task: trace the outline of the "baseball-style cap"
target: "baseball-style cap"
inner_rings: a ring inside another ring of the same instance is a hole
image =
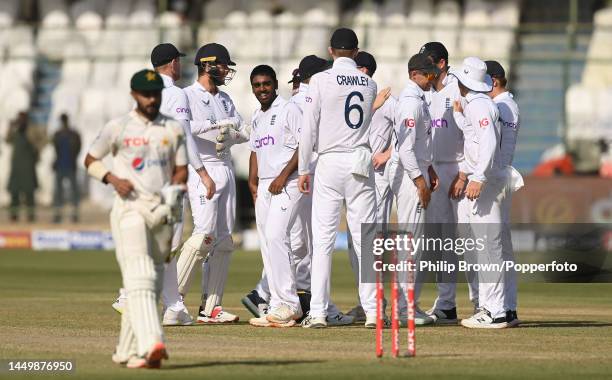
[[[370,75],[372,76],[373,75],[377,68],[377,64],[375,59],[371,54],[364,51],[361,51],[356,55],[355,60],[357,67],[364,67],[368,69]]]
[[[292,79],[286,83],[293,83],[297,81],[298,82],[300,81],[299,72],[299,68],[295,68],[292,72]]]
[[[198,66],[203,63],[207,62],[225,64],[230,66],[234,66],[235,64],[230,58],[228,50],[222,45],[215,43],[209,43],[199,48],[197,52],[195,57],[194,64]]]
[[[301,60],[299,64],[298,70],[299,74],[299,80],[302,81],[309,79],[313,75],[324,70],[328,67],[328,61],[315,55],[308,55]]]
[[[428,42],[421,47],[419,53],[424,54],[432,58],[435,62],[439,62],[440,59],[445,59],[446,62],[448,62],[448,51],[442,43],[438,42]]]
[[[183,57],[186,55],[180,52],[173,44],[167,43],[163,43],[154,47],[151,53],[151,62],[153,67],[157,67],[161,66],[170,62],[174,59],[178,57]]]
[[[505,78],[505,71],[501,64],[499,62],[490,60],[491,61],[485,61],[485,63],[487,67],[487,74],[494,78]]]
[[[144,69],[135,73],[132,77],[130,82],[130,86],[132,90],[137,91],[161,91],[164,87],[163,81],[160,75],[156,72],[148,69]]]
[[[339,28],[334,31],[330,40],[330,46],[335,49],[353,50],[358,48],[358,40],[357,36],[353,30],[346,28]]]
[[[413,55],[410,59],[408,63],[408,70],[410,71],[415,70],[419,70],[425,73],[432,73],[438,75],[440,70],[433,64],[428,55],[421,53]]]

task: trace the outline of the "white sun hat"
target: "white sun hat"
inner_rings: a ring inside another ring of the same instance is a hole
[[[464,85],[469,89],[476,92],[491,92],[493,84],[492,79],[487,73],[487,66],[483,61],[476,57],[468,57],[463,60],[462,66],[458,69],[452,69],[448,72],[454,76]]]

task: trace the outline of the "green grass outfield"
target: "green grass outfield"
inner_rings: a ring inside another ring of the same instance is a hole
[[[240,298],[253,287],[260,275],[261,259],[257,252],[235,252],[223,305],[240,316],[241,324],[226,326],[171,327],[166,329],[170,359],[161,371],[122,369],[113,364],[110,359],[119,329],[119,317],[110,307],[120,283],[117,265],[112,252],[52,252],[0,251],[0,359],[68,359],[76,361],[76,372],[58,377],[90,379],[98,378],[235,379],[265,378],[310,379],[368,378],[373,379],[400,378],[514,378],[612,378],[612,284],[521,284],[519,294],[519,314],[524,323],[521,328],[497,331],[469,330],[458,326],[444,327],[426,327],[417,329],[417,358],[377,360],[374,355],[374,331],[358,326],[318,330],[253,328],[246,323],[250,314],[240,305]],[[334,258],[333,299],[344,311],[353,305],[356,295],[346,253],[338,252]],[[464,284],[459,292],[459,316],[468,316],[470,309]],[[422,297],[423,306],[427,308],[434,299],[433,285],[429,284]],[[199,295],[196,285],[187,300],[192,312],[197,310]],[[0,378],[13,379],[21,376],[3,372]],[[385,349],[389,350],[389,333],[387,329]]]

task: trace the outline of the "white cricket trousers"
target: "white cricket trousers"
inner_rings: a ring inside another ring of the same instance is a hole
[[[301,309],[297,294],[296,277],[291,246],[291,231],[298,214],[299,202],[302,195],[297,186],[297,178],[293,178],[288,181],[281,194],[274,195],[267,191],[274,178],[259,180],[255,209],[256,215],[256,221],[260,242],[262,258],[270,292],[270,308],[275,308],[284,303],[296,312]]]
[[[397,216],[398,228],[402,231],[411,232],[415,239],[419,238],[423,235],[426,210],[421,207],[416,187],[407,172],[399,162],[395,161],[390,161],[388,174],[392,193],[395,195],[397,204]],[[406,292],[407,272],[402,272],[397,274],[400,282],[400,295],[399,304],[402,314],[407,307],[406,296]],[[414,297],[416,305],[418,303],[423,283],[423,279],[418,270],[415,277]],[[403,250],[398,252],[398,262],[407,259],[409,252]],[[423,252],[419,249],[418,251],[412,253],[414,261],[418,266],[419,261]],[[420,168],[424,178],[429,185],[429,177],[427,168]]]
[[[112,234],[116,247],[116,257],[121,271],[123,286],[127,293],[127,300],[125,309],[122,315],[120,337],[116,352],[123,357],[128,357],[135,354],[141,356],[145,355],[154,343],[163,341],[163,332],[157,308],[157,304],[161,290],[164,268],[164,262],[170,252],[172,230],[170,226],[164,225],[151,229],[146,226],[144,219],[137,211],[131,208],[129,202],[116,197],[110,216]]]
[[[310,315],[314,317],[327,317],[330,298],[332,254],[333,252],[343,204],[346,202],[348,226],[352,234],[355,252],[360,264],[364,255],[370,255],[369,262],[373,262],[373,252],[362,252],[362,223],[368,223],[373,232],[376,216],[376,199],[373,169],[370,165],[369,177],[355,176],[352,172],[354,154],[342,152],[332,152],[319,155],[313,189],[312,225],[313,233],[313,248],[311,282],[312,295]],[[366,315],[376,315],[375,285],[374,281],[363,281],[360,272],[359,295]]]
[[[510,215],[512,199],[512,191],[510,187],[510,179],[508,182],[506,192],[501,204],[502,218],[502,255],[504,261],[515,262],[515,257],[512,244],[510,220]],[[505,310],[511,310],[515,311],[517,308],[517,273],[513,270],[505,272],[504,285],[504,290],[505,294],[504,305]]]
[[[464,197],[459,201],[458,208],[459,235],[464,238],[469,237],[476,239],[480,239],[484,242],[482,250],[473,250],[470,255],[466,252],[465,260],[470,263],[502,265],[503,261],[502,250],[502,205],[506,192],[506,185],[504,181],[490,180],[484,184],[479,198],[475,200],[470,200]],[[504,302],[504,281],[505,273],[500,271],[481,271],[476,274],[478,279],[478,294],[477,305],[489,311],[493,318],[505,317]]]
[[[384,171],[375,171],[374,174],[376,193],[376,223],[383,226],[383,233],[387,230],[386,226],[389,222],[392,209],[393,197],[388,177],[387,164]],[[351,231],[348,231],[348,253],[356,284],[359,284],[359,277],[360,267],[353,246]],[[358,304],[361,305],[361,303],[358,296]]]

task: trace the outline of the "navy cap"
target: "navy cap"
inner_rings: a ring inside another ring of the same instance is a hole
[[[433,73],[437,75],[439,74],[439,69],[435,66],[427,54],[419,53],[414,55],[410,59],[408,63],[408,70],[410,71],[414,70],[418,70],[422,71],[426,73]]]
[[[446,62],[448,62],[448,55],[449,55],[447,50],[443,44],[439,42],[428,42],[421,47],[419,53],[424,54],[430,57],[437,63],[441,59],[445,59]]]
[[[199,48],[197,52],[195,57],[194,64],[198,66],[204,63],[216,63],[225,64],[230,66],[234,66],[235,64],[231,59],[228,50],[222,45],[215,43],[209,43]]]
[[[328,67],[328,61],[315,55],[308,55],[301,60],[299,64],[298,70],[299,74],[299,80],[302,81],[309,79],[313,75],[324,70]]]
[[[364,51],[359,51],[355,58],[355,61],[357,65],[357,67],[364,67],[368,69],[369,73],[370,76],[374,75],[374,71],[375,72],[377,68],[377,64],[375,59],[371,54]]]
[[[344,28],[339,28],[333,32],[330,42],[330,46],[335,49],[353,50],[358,48],[358,39],[356,34],[352,29]]]
[[[487,67],[487,74],[492,77],[495,78],[505,78],[505,71],[504,69],[499,62],[490,60],[492,61],[485,61],[485,63]]]
[[[293,83],[297,81],[298,82],[300,81],[299,70],[299,68],[295,68],[292,72],[292,79],[286,83]]]
[[[174,59],[178,57],[183,57],[186,55],[180,52],[173,44],[167,43],[163,43],[154,47],[151,53],[151,62],[153,67],[157,67],[161,66],[170,62]]]

